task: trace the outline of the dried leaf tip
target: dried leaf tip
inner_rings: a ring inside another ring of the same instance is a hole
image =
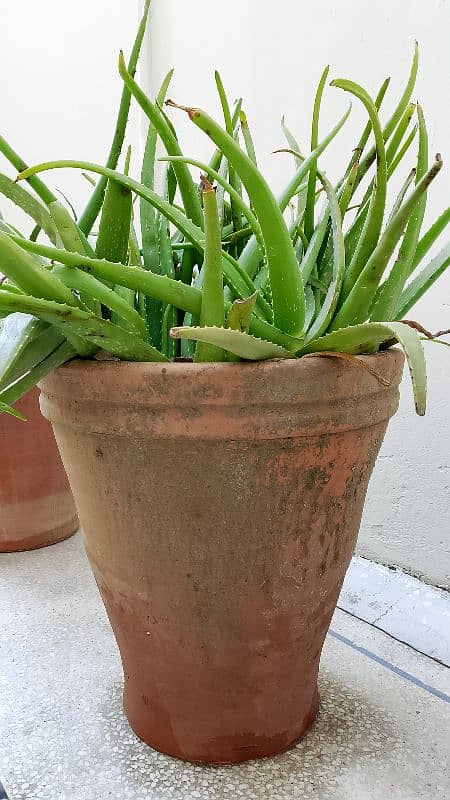
[[[202,174],[200,177],[200,187],[203,193],[204,192],[211,192],[215,191],[213,186],[206,175]]]
[[[196,108],[189,107],[178,104],[170,98],[165,101],[166,106],[174,108],[185,111],[191,119],[199,112]]]

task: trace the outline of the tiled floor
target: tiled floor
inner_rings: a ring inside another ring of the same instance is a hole
[[[136,739],[125,721],[121,708],[121,670],[115,644],[78,537],[65,543],[32,553],[0,556],[0,776],[11,800],[226,800],[388,800],[445,799],[449,797],[448,745],[450,730],[450,672],[443,665],[398,642],[385,633],[343,611],[337,611],[322,659],[321,678],[322,705],[319,719],[305,739],[296,748],[279,757],[229,768],[204,768],[184,764],[154,752]]]

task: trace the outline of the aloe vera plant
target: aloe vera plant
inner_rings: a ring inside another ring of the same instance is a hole
[[[42,377],[72,357],[92,358],[102,350],[121,360],[166,361],[187,354],[195,361],[228,361],[298,358],[315,353],[370,354],[399,342],[405,351],[410,369],[418,414],[425,412],[426,382],[421,325],[403,319],[450,264],[450,245],[445,245],[425,266],[421,265],[450,220],[448,208],[426,232],[422,232],[428,188],[441,170],[442,159],[429,157],[425,118],[421,106],[410,103],[419,66],[416,46],[407,85],[390,118],[384,124],[381,115],[389,80],[384,81],[375,100],[360,84],[336,77],[327,89],[328,66],[321,76],[312,114],[310,153],[304,155],[283,120],[282,129],[287,140],[286,151],[294,157],[295,174],[279,198],[275,196],[259,168],[250,126],[242,99],[232,109],[219,73],[215,76],[224,122],[213,120],[205,111],[165,101],[172,73],[166,77],[156,99],[148,98],[136,81],[135,74],[151,1],[147,0],[128,64],[121,53],[118,65],[123,91],[111,148],[105,166],[77,160],[57,160],[29,167],[1,136],[0,151],[19,174],[16,180],[0,174],[0,192],[27,213],[35,226],[29,238],[0,219],[0,317],[4,319],[0,360],[0,412],[5,410]],[[363,105],[369,118],[353,152],[344,158],[341,176],[327,177],[320,168],[320,157],[348,122],[350,108],[325,137],[320,130],[320,110],[327,91],[343,90]],[[91,198],[77,221],[46,184],[44,172],[70,167],[96,177]],[[133,98],[148,120],[147,140],[139,180],[128,174],[129,157],[120,168],[129,108]],[[181,110],[210,140],[213,148],[209,164],[181,151],[174,123]],[[386,207],[387,189],[392,175],[404,167],[415,141],[419,154],[405,166],[405,182],[391,210]],[[165,172],[162,192],[154,189],[158,139],[167,153],[160,160]],[[292,205],[295,218],[289,222],[285,212]]]

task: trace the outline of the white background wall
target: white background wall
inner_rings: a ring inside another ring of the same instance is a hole
[[[59,0],[15,0],[11,3],[0,0],[0,27],[2,38],[0,61],[1,133],[29,163],[68,157],[104,162],[110,145],[122,84],[117,68],[118,54],[121,47],[129,54],[136,30],[138,6],[137,0],[78,0],[70,3]],[[50,174],[45,178],[52,187],[63,189],[80,212],[89,194],[89,184],[73,170]],[[140,141],[137,111],[129,127],[129,140],[137,157]],[[8,217],[16,222],[22,222],[21,215],[8,209]],[[12,173],[0,155],[0,170]],[[0,199],[0,209],[6,205]]]
[[[232,96],[243,94],[262,166],[276,188],[282,185],[289,170],[288,156],[271,155],[271,151],[283,144],[278,124],[283,112],[306,150],[311,108],[316,83],[324,65],[330,62],[333,76],[354,78],[374,93],[385,76],[391,75],[391,99],[400,92],[407,73],[414,38],[421,44],[421,71],[416,91],[427,116],[432,153],[440,149],[450,163],[450,52],[448,46],[450,8],[448,0],[377,0],[317,0],[314,4],[301,0],[226,0],[153,0],[152,40],[143,60],[142,79],[153,91],[170,65],[177,68],[170,94],[180,102],[201,105],[218,112],[212,72],[217,65]],[[53,0],[18,0],[1,6],[0,84],[2,103],[2,132],[30,163],[48,158],[73,157],[101,161],[106,157],[121,88],[116,68],[119,47],[129,51],[138,15],[135,0],[80,0],[71,4]],[[383,562],[398,564],[434,583],[450,587],[449,403],[449,350],[430,344],[427,348],[430,387],[428,416],[419,420],[412,411],[409,382],[403,382],[401,411],[391,425],[370,489],[360,540],[360,552]],[[431,329],[450,327],[450,272],[433,291],[416,309],[414,316]],[[364,115],[355,102],[351,122],[323,163],[332,178],[337,176],[342,157],[355,144]],[[49,182],[64,189],[80,209],[88,194],[87,184],[75,173],[60,173]],[[322,119],[322,130],[327,130],[346,106],[347,99],[338,89],[328,89]],[[210,146],[179,114],[177,119],[187,151],[207,156]],[[429,216],[450,204],[448,166],[430,193]],[[139,121],[136,112],[131,122],[129,139],[136,155],[139,149]],[[386,101],[384,114],[392,108],[392,100]]]

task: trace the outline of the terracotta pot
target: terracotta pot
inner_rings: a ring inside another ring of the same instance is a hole
[[[39,409],[39,392],[36,387],[14,405],[27,419],[26,424],[4,413],[0,415],[0,552],[8,552],[28,550],[50,545],[69,537],[78,529],[78,521],[74,502],[50,424],[42,416]]]
[[[121,652],[125,678],[124,701],[126,717],[139,737],[159,751],[194,762],[231,763],[277,754],[297,742],[312,723],[318,711],[317,677],[321,650],[356,541],[367,485],[390,416],[396,411],[403,358],[400,352],[391,351],[362,359],[383,378],[384,384],[368,371],[344,360],[323,358],[244,364],[142,364],[75,362],[56,371],[42,383],[42,412],[51,420],[77,502],[87,552]]]

